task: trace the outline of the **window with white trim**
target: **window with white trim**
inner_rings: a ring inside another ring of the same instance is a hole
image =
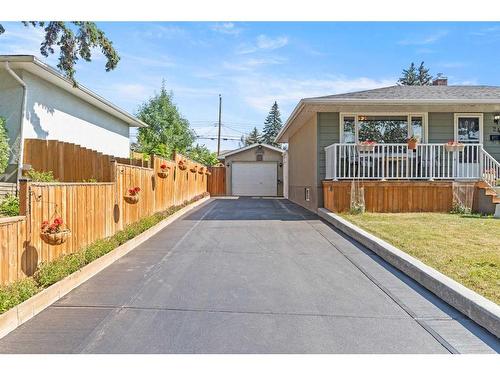
[[[404,143],[412,136],[417,137],[420,142],[425,142],[426,132],[426,114],[392,113],[373,113],[361,114],[341,114],[340,135],[340,139],[341,143],[355,143],[365,141],[374,141],[378,143]]]

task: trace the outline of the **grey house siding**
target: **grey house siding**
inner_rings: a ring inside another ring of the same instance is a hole
[[[498,161],[500,162],[500,142],[496,142],[490,141],[490,134],[500,134],[500,124],[494,124],[494,113],[484,113],[483,118],[483,145],[485,150]]]
[[[449,141],[454,139],[454,113],[428,112],[428,131],[429,143],[445,143]]]
[[[321,186],[321,181],[325,178],[326,164],[326,160],[324,148],[329,145],[340,141],[339,128],[339,112],[326,112],[324,113],[318,113],[317,123],[318,141],[318,153],[317,157],[318,163],[318,186]]]

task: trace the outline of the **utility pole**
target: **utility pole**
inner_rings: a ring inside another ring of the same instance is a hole
[[[218,157],[220,153],[220,149],[221,131],[221,105],[222,101],[221,94],[219,94],[219,107],[218,126],[218,142],[217,151],[217,155]]]

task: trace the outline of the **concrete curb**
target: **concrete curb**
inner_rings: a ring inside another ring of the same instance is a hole
[[[120,246],[89,264],[72,274],[61,280],[20,304],[0,315],[0,338],[1,338],[35,316],[56,301],[110,265],[117,260],[122,257],[169,225],[181,216],[206,202],[211,197],[205,197],[181,209],[162,221]]]
[[[318,208],[318,215],[346,234],[366,247],[395,267],[419,283],[440,298],[461,312],[496,336],[500,338],[500,306],[430,267],[399,249],[362,229],[324,208]]]

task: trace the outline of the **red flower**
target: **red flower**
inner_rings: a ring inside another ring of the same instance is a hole
[[[62,225],[63,223],[63,222],[62,218],[58,217],[54,219],[54,224],[58,226]]]
[[[166,164],[162,164],[161,163],[160,168],[163,170],[167,169],[167,165]]]
[[[136,193],[140,192],[142,190],[138,187],[135,187],[134,189]]]

